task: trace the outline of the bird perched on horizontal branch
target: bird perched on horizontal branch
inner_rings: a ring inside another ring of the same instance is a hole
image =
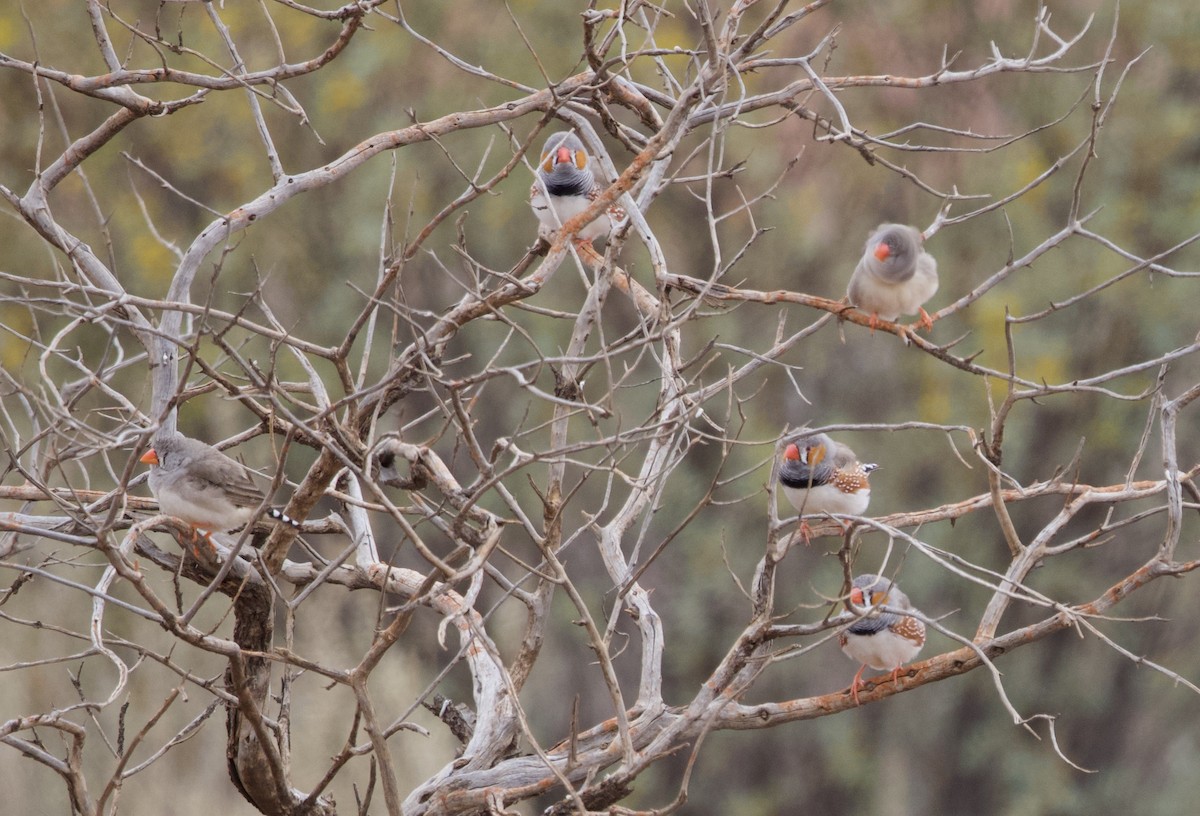
[[[802,437],[787,445],[778,475],[778,480],[789,503],[802,516],[800,532],[807,544],[810,537],[808,526],[803,517],[827,514],[861,515],[866,511],[870,498],[869,474],[880,467],[874,463],[862,464],[851,449],[822,433]]]
[[[891,670],[893,683],[897,682],[900,667],[915,658],[925,644],[925,624],[917,618],[893,612],[878,610],[859,619],[846,628],[839,636],[839,643],[844,653],[852,659],[862,664],[852,683],[851,692],[856,705],[860,704],[858,692],[862,685],[862,674],[868,666],[880,670]],[[853,579],[849,602],[858,607],[888,606],[902,611],[916,611],[906,594],[890,580],[874,574],[863,574]]]
[[[934,321],[922,307],[936,292],[939,284],[936,260],[924,250],[922,232],[910,226],[885,223],[876,228],[867,241],[864,252],[851,278],[847,292],[850,303],[860,309],[871,314],[871,329],[875,328],[879,319],[893,321],[903,314],[920,314],[920,322],[928,331]]]
[[[578,137],[572,132],[561,132],[550,136],[544,145],[536,171],[537,177],[530,191],[530,204],[540,223],[539,234],[549,240],[563,224],[586,209],[598,198],[603,188],[593,172],[591,157]],[[590,242],[599,237],[607,237],[614,224],[624,219],[626,215],[625,209],[615,203],[578,231],[575,240],[581,243]]]
[[[205,530],[203,537],[211,543],[211,532],[225,532],[241,528],[251,521],[264,500],[264,494],[255,484],[244,466],[212,446],[175,432],[157,435],[152,446],[139,460],[151,466],[148,485],[157,499],[162,513],[180,519],[197,530]],[[281,522],[298,528],[300,524],[275,508],[267,508],[266,514]]]

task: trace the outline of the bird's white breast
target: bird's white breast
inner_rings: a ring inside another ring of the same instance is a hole
[[[253,514],[253,507],[239,507],[226,497],[218,487],[199,490],[190,488],[178,481],[152,479],[150,485],[158,500],[161,512],[208,531],[223,532],[241,527],[249,521]]]
[[[921,306],[937,292],[939,285],[936,260],[926,252],[918,256],[916,273],[908,280],[898,283],[892,283],[862,268],[857,269],[851,282],[850,295],[852,302],[863,311],[875,313],[883,320],[894,321],[901,315],[916,314]]]
[[[782,485],[785,496],[796,510],[806,515],[815,515],[826,513],[853,515],[861,515],[866,511],[870,497],[870,488],[863,488],[854,493],[846,493],[830,483],[807,488],[798,488]]]
[[[547,230],[547,235],[558,230],[560,226],[575,216],[585,211],[591,203],[586,196],[547,196],[538,186],[531,197],[531,206],[541,223]],[[607,212],[602,212],[597,218],[578,231],[577,236],[580,240],[589,241],[607,234],[611,231],[611,223]]]
[[[893,670],[913,659],[921,649],[921,645],[885,629],[870,635],[862,635],[846,632],[846,641],[842,648],[844,653],[857,662],[868,665],[879,670]]]

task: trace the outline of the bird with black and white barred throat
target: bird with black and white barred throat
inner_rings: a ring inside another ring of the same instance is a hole
[[[588,208],[600,195],[603,189],[592,170],[592,159],[581,140],[573,132],[561,132],[550,135],[543,148],[536,171],[537,177],[530,191],[530,204],[540,223],[539,235],[550,241],[562,225]],[[592,221],[578,230],[574,240],[579,243],[588,243],[600,237],[607,237],[615,224],[623,220],[626,215],[624,208],[614,203]]]
[[[139,460],[151,466],[148,482],[163,514],[175,517],[190,525],[211,543],[211,532],[225,532],[241,528],[251,521],[264,500],[264,494],[255,484],[244,466],[210,445],[176,432],[157,434],[150,448]],[[300,524],[273,507],[264,512],[273,519],[296,527]]]
[[[923,234],[912,226],[886,223],[876,228],[867,241],[864,252],[851,278],[847,293],[850,303],[870,315],[870,325],[873,331],[880,320],[894,321],[901,315],[920,314],[920,324],[929,330],[934,322],[922,306],[936,293],[939,283],[936,260],[923,249]]]
[[[925,623],[916,617],[875,608],[885,606],[904,612],[917,612],[904,592],[890,580],[874,574],[863,574],[853,579],[849,600],[854,606],[871,610],[840,633],[839,642],[844,654],[862,664],[851,685],[851,693],[856,705],[860,705],[859,690],[862,686],[862,674],[868,666],[892,673],[892,682],[897,683],[901,666],[916,657],[925,644]]]
[[[785,496],[796,511],[801,514],[800,533],[807,544],[810,538],[810,530],[804,518],[826,514],[861,515],[866,511],[870,498],[869,474],[880,467],[873,463],[862,464],[849,447],[833,440],[827,434],[819,433],[802,437],[787,445],[778,475],[778,480]]]

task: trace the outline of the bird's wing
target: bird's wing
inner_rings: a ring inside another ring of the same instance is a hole
[[[831,440],[827,446],[826,460],[835,468],[847,468],[852,466],[859,461],[857,455],[845,444]]]
[[[264,494],[254,483],[244,467],[239,463],[225,456],[205,457],[191,462],[187,478],[194,488],[204,491],[214,488],[219,489],[236,507],[255,507],[263,501]]]
[[[925,626],[923,622],[913,617],[903,616],[896,623],[893,629],[895,633],[919,646],[923,646],[925,642]]]
[[[859,307],[870,295],[863,289],[867,284],[866,278],[871,275],[870,271],[864,268],[863,262],[860,261],[853,274],[850,280],[847,292],[848,297],[851,303]]]
[[[625,208],[615,201],[607,208],[606,213],[612,221],[616,222],[623,221],[627,215]],[[604,188],[598,181],[591,188],[588,192],[587,196],[589,203],[596,201],[600,196]]]
[[[939,279],[936,259],[927,252],[922,251],[918,257],[916,267],[921,276],[933,282],[933,292],[936,292],[937,286]]]

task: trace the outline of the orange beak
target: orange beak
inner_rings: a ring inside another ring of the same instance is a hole
[[[154,449],[150,449],[140,457],[139,461],[144,464],[155,465],[159,465],[159,459]]]
[[[886,242],[881,242],[874,251],[874,256],[880,261],[885,261],[890,256],[891,252],[890,248]]]
[[[571,151],[563,145],[557,149],[555,164],[572,163]]]
[[[793,443],[787,446],[785,450],[784,458],[788,460],[795,461],[800,460],[800,455],[798,447]]]
[[[854,605],[861,606],[865,606],[863,593],[860,587],[852,587],[850,595],[850,600]]]

